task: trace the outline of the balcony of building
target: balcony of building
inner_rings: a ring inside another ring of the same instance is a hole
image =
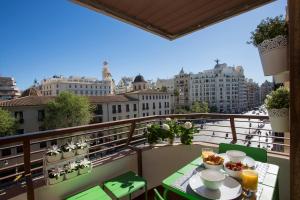
[[[270,128],[267,116],[247,115],[207,114],[183,114],[178,115],[154,116],[132,119],[61,129],[0,138],[0,147],[2,154],[0,161],[0,176],[1,190],[0,199],[49,199],[53,200],[64,199],[72,195],[96,185],[102,185],[104,181],[128,171],[135,172],[147,180],[149,190],[161,186],[164,179],[188,163],[200,156],[202,147],[212,147],[218,153],[218,143],[233,143],[268,149],[268,163],[277,165],[280,169],[278,177],[280,199],[290,199],[289,174],[289,167],[290,163],[289,156],[289,138],[285,138],[280,135],[269,134]],[[45,165],[45,154],[48,148],[55,144],[59,146],[70,140],[75,140],[81,136],[88,137],[90,146],[88,156],[93,165],[91,172],[53,185],[47,184]],[[197,128],[192,145],[182,145],[178,139],[173,145],[169,145],[166,141],[162,141],[152,147],[148,145],[144,132],[147,124],[152,123],[162,124],[166,117],[177,118],[179,122],[192,121]],[[279,145],[285,152],[275,151]],[[133,197],[141,195],[143,191],[138,191]],[[251,144],[248,143],[248,137],[252,137]],[[171,193],[171,199],[176,197]],[[264,195],[269,195],[266,190]],[[143,200],[143,195],[138,198]],[[274,141],[286,141],[278,143]],[[8,154],[8,149],[12,150]]]

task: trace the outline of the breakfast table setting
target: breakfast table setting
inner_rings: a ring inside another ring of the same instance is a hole
[[[245,154],[244,152],[236,150],[231,150],[221,154],[214,153],[212,149],[207,148],[203,148],[200,156],[163,180],[162,185],[164,188],[164,192],[163,197],[167,200],[168,192],[171,191],[182,197],[193,200],[219,199],[226,200],[233,199],[246,200],[251,199],[272,200],[278,193],[278,187],[277,182],[279,167],[273,164],[257,161]]]

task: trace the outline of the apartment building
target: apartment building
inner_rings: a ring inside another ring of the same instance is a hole
[[[246,100],[245,82],[244,71],[242,66],[233,67],[227,66],[226,63],[221,64],[217,63],[213,69],[203,71],[196,74],[190,74],[190,92],[189,94],[191,102],[198,101],[207,102],[210,107],[215,107],[217,110],[217,112],[226,113],[239,113],[246,110]]]
[[[270,92],[274,90],[274,83],[272,82],[270,82],[266,80],[265,82],[261,84],[260,89],[260,96],[261,104],[263,104],[266,97]]]
[[[246,79],[245,83],[246,87],[246,92],[247,106],[247,110],[250,110],[254,108],[259,106],[261,104],[260,95],[260,88],[257,82],[256,84],[252,79]]]
[[[171,79],[157,79],[156,84],[156,89],[160,90],[164,87],[166,88],[168,92],[174,93],[175,86],[175,82],[174,78],[169,78]]]
[[[0,77],[0,100],[7,100],[16,98],[20,96],[20,91],[17,86],[16,83],[16,82],[13,77]]]
[[[175,90],[177,94],[175,96],[175,107],[188,107],[191,105],[190,96],[190,78],[191,74],[188,74],[184,72],[183,68],[182,68],[177,76],[176,74],[175,77]]]
[[[65,91],[70,91],[77,95],[84,96],[97,96],[110,95],[114,93],[115,87],[113,79],[111,74],[109,70],[108,63],[104,61],[102,72],[102,80],[98,80],[97,78],[73,76],[68,77],[58,76],[56,75],[50,78],[42,80],[40,85],[41,91],[44,96],[57,96],[60,92]]]

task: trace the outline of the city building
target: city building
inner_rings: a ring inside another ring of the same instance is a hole
[[[173,105],[171,93],[158,91],[159,90],[150,89],[148,83],[147,83],[142,75],[137,75],[139,76],[136,76],[133,83],[134,91],[124,94],[128,97],[135,98],[133,99],[138,99],[139,104],[138,107],[139,116],[141,117],[155,115],[171,114],[172,113]]]
[[[133,90],[132,81],[133,83],[133,78],[131,77],[122,77],[120,81],[118,83],[115,88],[115,92],[116,94],[120,94],[128,92],[131,92]]]
[[[73,91],[76,95],[87,96],[97,96],[110,95],[114,93],[114,82],[112,78],[110,71],[109,73],[108,63],[104,61],[103,65],[102,76],[102,80],[98,80],[97,78],[82,77],[70,76],[71,77],[56,76],[56,75],[51,78],[46,79],[42,80],[40,85],[43,96],[57,96],[60,92],[65,91]]]
[[[253,81],[253,79],[246,79],[245,83],[246,87],[246,92],[247,106],[247,110],[250,110],[257,107],[261,104],[260,97],[260,88],[258,84]]]
[[[175,98],[175,107],[189,107],[191,104],[189,93],[190,87],[190,77],[191,75],[184,72],[183,68],[182,68],[177,76],[176,74],[175,77]]]
[[[265,82],[261,84],[260,89],[260,99],[262,104],[263,104],[266,97],[272,90],[273,92],[274,87],[274,83],[270,82],[266,80]]]
[[[20,96],[20,91],[16,85],[16,82],[13,77],[0,77],[0,100],[7,100],[16,98]]]
[[[219,64],[217,59],[217,63],[213,69],[203,71],[196,74],[191,74],[190,77],[190,94],[189,92],[191,102],[198,101],[207,102],[211,108],[214,107],[217,112],[226,113],[239,113],[246,110],[246,104],[245,81],[243,66],[231,67],[225,63]]]
[[[158,78],[156,82],[156,89],[161,90],[163,89],[161,88],[166,88],[167,91],[173,93],[174,93],[175,85],[175,83],[174,78],[166,79],[160,79]]]

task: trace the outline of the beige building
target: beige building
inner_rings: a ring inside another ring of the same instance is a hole
[[[156,84],[156,89],[160,90],[164,87],[166,88],[168,92],[174,93],[175,85],[175,83],[174,78],[169,78],[171,79],[157,79]]]
[[[60,92],[65,91],[70,91],[77,95],[84,96],[101,96],[114,94],[115,86],[107,62],[104,62],[102,72],[102,80],[98,80],[97,78],[73,76],[68,77],[58,76],[54,76],[50,78],[42,80],[40,85],[41,91],[44,96],[57,96]]]
[[[174,98],[175,98],[175,107],[189,107],[191,104],[189,93],[190,91],[190,74],[185,73],[183,69],[183,67],[178,75],[175,75],[175,93],[177,93]]]
[[[274,83],[270,82],[266,80],[265,82],[261,84],[260,89],[260,97],[261,103],[264,103],[264,101],[266,97],[270,92],[274,90]]]
[[[260,98],[260,88],[257,82],[256,84],[252,79],[246,79],[245,83],[246,87],[246,92],[247,106],[247,110],[251,110],[256,107],[260,106],[261,103]]]

